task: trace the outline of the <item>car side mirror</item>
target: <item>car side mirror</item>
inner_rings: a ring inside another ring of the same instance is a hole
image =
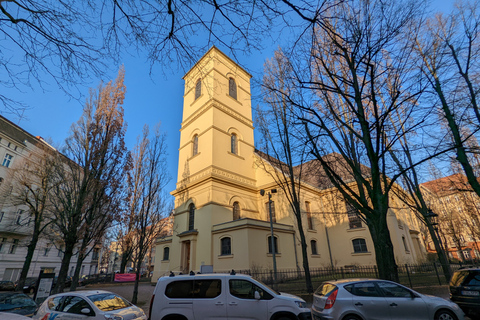
[[[88,308],[84,308],[79,311],[83,314],[90,314],[91,312],[92,311]]]
[[[260,300],[261,298],[260,293],[257,291],[254,292],[254,297],[256,300]]]

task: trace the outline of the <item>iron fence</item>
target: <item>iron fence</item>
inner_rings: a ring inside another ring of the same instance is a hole
[[[442,266],[438,263],[425,263],[421,264],[406,264],[398,266],[399,283],[412,288],[447,285],[448,283],[444,275]],[[377,266],[366,266],[350,265],[352,266],[334,267],[310,268],[310,274],[314,290],[323,282],[327,280],[333,280],[349,278],[379,278]],[[306,293],[305,274],[303,270],[292,269],[288,270],[283,269],[277,271],[277,282],[278,290],[293,293]],[[249,275],[258,280],[270,286],[274,285],[274,275],[273,270],[265,269],[248,269],[244,270],[235,270],[235,272]],[[463,266],[460,264],[450,264],[449,267],[452,272]]]

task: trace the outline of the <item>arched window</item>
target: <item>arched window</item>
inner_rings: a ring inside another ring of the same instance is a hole
[[[272,240],[271,242],[272,237],[270,235],[268,238],[268,253],[272,254],[273,253],[272,248]],[[276,253],[280,252],[278,250],[277,237],[274,237],[273,240],[273,245],[275,250],[275,254]]]
[[[194,230],[194,222],[195,212],[195,208],[194,204],[190,204],[189,209],[188,226],[188,230]]]
[[[274,201],[271,201],[271,214],[272,222],[275,223],[276,223],[275,206],[275,205]],[[266,207],[267,217],[267,221],[270,221],[270,213],[269,202],[267,202],[265,203]]]
[[[201,79],[200,79],[196,82],[195,91],[195,100],[199,98],[201,95]]]
[[[234,202],[233,205],[233,220],[236,220],[240,219],[240,207],[238,202]]]
[[[192,145],[192,156],[196,156],[194,155],[198,154],[198,135],[195,135],[193,138],[192,143],[193,147]]]
[[[237,136],[234,132],[231,136],[231,153],[236,154],[238,154],[238,149]]]
[[[317,242],[315,240],[311,240],[310,242],[311,250],[312,255],[316,255],[318,254],[317,247]]]
[[[164,247],[163,254],[163,260],[169,260],[169,247]]]
[[[360,239],[356,239],[352,240],[353,247],[354,249],[354,253],[364,253],[368,252],[368,251],[365,239],[358,238]]]
[[[234,79],[233,78],[229,78],[229,94],[232,98],[237,99],[237,86]]]
[[[226,237],[221,239],[221,255],[231,255],[231,239],[230,237]]]
[[[314,228],[313,220],[310,208],[310,204],[309,202],[305,202],[307,217],[308,228],[309,230],[313,230]]]

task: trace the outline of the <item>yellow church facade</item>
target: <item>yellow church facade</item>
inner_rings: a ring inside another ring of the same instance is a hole
[[[285,196],[265,168],[275,169],[268,162],[262,153],[255,150],[250,87],[251,75],[218,49],[213,46],[184,77],[185,87],[179,151],[179,160],[176,190],[171,193],[175,198],[175,204],[173,228],[170,236],[157,239],[153,281],[172,272],[221,271],[255,269],[273,269],[272,251],[275,251],[277,270],[301,269],[303,263],[299,236],[295,218]],[[308,249],[310,268],[333,266],[358,265],[375,265],[374,247],[367,227],[356,215],[351,213],[345,203],[339,202],[335,189],[316,186],[305,182],[302,186],[302,209],[305,214],[302,218]],[[393,198],[388,220],[397,263],[401,264],[423,262],[426,256],[419,223],[411,211]],[[274,242],[272,247],[270,216],[268,208],[269,192],[272,200],[272,219]]]

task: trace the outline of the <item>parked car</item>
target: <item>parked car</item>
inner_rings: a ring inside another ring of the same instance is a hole
[[[31,318],[26,316],[15,314],[3,312],[0,312],[0,320],[31,320]]]
[[[23,293],[13,292],[0,292],[0,312],[4,312],[28,316],[32,316],[37,308],[37,306],[33,299],[27,295]]]
[[[453,273],[449,286],[450,294],[450,299],[454,302],[459,305],[466,315],[472,318],[480,318],[480,268],[477,267],[461,268]]]
[[[36,277],[27,277],[25,280],[25,282],[23,288],[23,292],[26,293],[34,293],[36,287],[37,279]]]
[[[95,290],[91,291],[83,291],[69,292],[53,295],[49,297],[43,302],[32,319],[75,319],[79,318],[91,320],[119,319],[138,320],[146,320],[147,318],[143,310],[135,306],[125,299],[111,292],[100,290]]]
[[[457,304],[442,298],[424,295],[392,281],[373,279],[345,279],[343,280],[327,281],[321,284],[314,294],[312,308],[312,319],[317,320],[367,320],[394,319],[403,320],[414,319],[437,320],[464,320],[464,313]]]
[[[0,281],[0,291],[14,291],[15,289],[15,283],[12,281]]]
[[[310,311],[306,306],[306,301],[296,296],[283,293],[278,293],[262,283],[255,280],[248,275],[233,274],[202,274],[182,275],[159,278],[151,300],[149,320],[176,319],[182,320],[225,319],[251,319],[263,320],[280,319],[285,320],[289,319],[304,320],[311,319]]]

